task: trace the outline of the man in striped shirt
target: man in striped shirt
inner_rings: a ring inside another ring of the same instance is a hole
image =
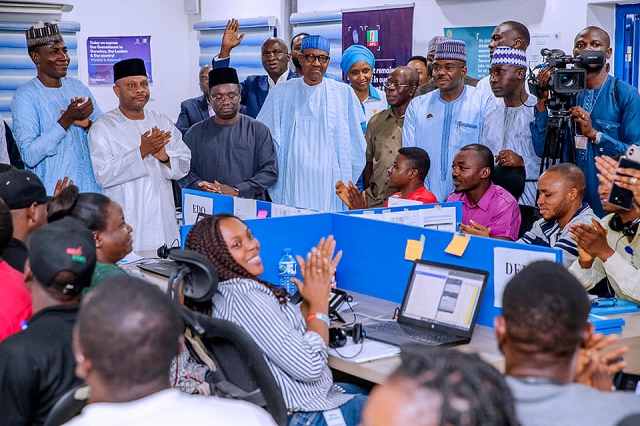
[[[527,232],[518,242],[540,246],[557,248],[563,250],[563,265],[568,268],[578,256],[577,243],[571,238],[569,230],[570,225],[580,223],[592,224],[591,218],[598,220],[590,206],[583,202],[583,198],[586,187],[586,180],[583,172],[576,165],[569,163],[561,163],[551,167],[538,179],[538,197],[537,201],[542,218],[535,222],[531,230]]]

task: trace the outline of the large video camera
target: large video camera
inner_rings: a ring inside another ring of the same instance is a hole
[[[542,49],[540,53],[545,58],[545,62],[533,68],[529,75],[529,88],[531,93],[539,99],[544,91],[549,91],[547,106],[551,111],[562,111],[568,113],[571,101],[578,94],[586,90],[586,78],[587,72],[584,66],[597,65],[604,66],[605,60],[604,52],[587,50],[583,51],[579,57],[573,57],[565,54],[561,49]],[[544,85],[538,80],[536,70],[540,70],[549,66],[552,70],[548,83]]]

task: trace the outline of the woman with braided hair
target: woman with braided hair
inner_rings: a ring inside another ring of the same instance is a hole
[[[322,238],[307,256],[306,260],[297,257],[303,280],[293,279],[303,299],[301,306],[289,303],[287,291],[257,277],[265,271],[260,256],[260,243],[241,220],[231,215],[221,214],[198,221],[186,237],[186,248],[204,254],[217,269],[220,280],[218,292],[214,297],[212,316],[234,322],[250,334],[262,351],[266,361],[282,391],[286,406],[291,413],[289,425],[326,425],[325,416],[332,414],[341,414],[348,426],[357,425],[367,396],[344,393],[340,387],[334,384],[331,372],[328,366],[328,306],[331,278],[341,257],[341,251],[334,258],[335,242],[332,236]]]

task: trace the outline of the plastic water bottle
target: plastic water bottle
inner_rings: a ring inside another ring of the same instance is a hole
[[[280,260],[278,265],[279,269],[279,281],[280,287],[285,288],[290,294],[294,294],[297,290],[296,285],[291,281],[291,277],[295,277],[297,274],[297,263],[293,257],[290,248],[285,248],[284,253]]]

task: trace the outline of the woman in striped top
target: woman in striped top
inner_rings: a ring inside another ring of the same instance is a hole
[[[289,425],[327,425],[326,418],[332,410],[343,415],[346,425],[357,425],[366,396],[347,394],[334,384],[331,372],[328,366],[328,305],[331,278],[341,256],[341,251],[334,258],[335,242],[332,237],[323,238],[307,257],[306,261],[297,256],[303,281],[294,280],[304,301],[300,306],[289,303],[286,291],[257,277],[265,271],[260,256],[260,244],[245,224],[233,215],[221,215],[206,218],[195,224],[186,238],[186,248],[204,254],[215,266],[221,280],[218,291],[213,300],[213,316],[234,322],[239,325],[251,335],[263,352],[268,365],[282,391],[286,406],[291,413]]]

